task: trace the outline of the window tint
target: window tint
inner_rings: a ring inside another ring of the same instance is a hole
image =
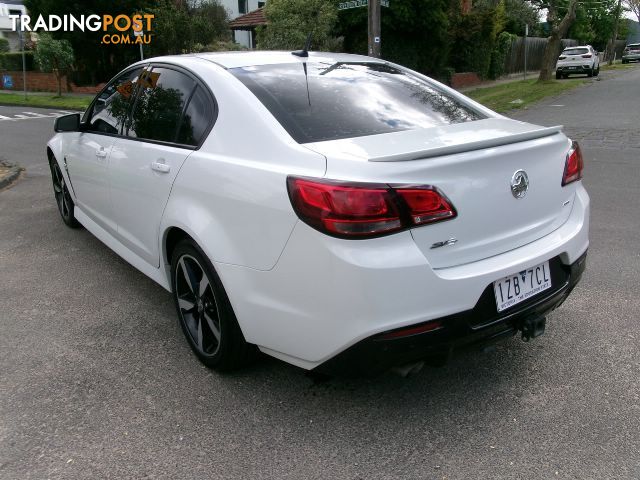
[[[234,68],[229,70],[251,90],[297,142],[304,143],[386,133],[403,130],[432,127],[476,120],[485,117],[427,82],[382,63],[327,63],[307,62]]]
[[[142,68],[137,68],[123,74],[110,83],[98,96],[90,113],[87,113],[90,117],[88,130],[93,131],[114,134],[119,133],[120,127],[123,123],[128,113],[131,98],[134,92],[138,77],[142,71]]]
[[[182,121],[178,135],[177,143],[196,146],[199,144],[211,121],[213,116],[213,107],[210,99],[200,86],[198,86],[189,103]]]
[[[131,117],[127,123],[127,136],[145,139],[171,142],[175,141],[185,104],[188,100],[195,85],[194,81],[186,75],[177,71],[165,68],[154,68],[151,72],[147,73],[139,80],[140,88]]]
[[[564,50],[562,54],[565,55],[577,55],[588,54],[589,50],[586,48],[575,48],[573,49],[568,49]]]

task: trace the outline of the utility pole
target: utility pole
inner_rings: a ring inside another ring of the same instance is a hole
[[[380,0],[368,0],[368,55],[372,57],[380,58],[381,48],[381,5]]]
[[[526,80],[527,74],[527,57],[528,43],[529,25],[525,23],[524,49],[524,80]]]
[[[22,56],[23,76],[23,85],[24,99],[27,100],[26,75],[26,69],[25,46],[25,41],[24,37],[25,33],[21,28],[18,32]]]

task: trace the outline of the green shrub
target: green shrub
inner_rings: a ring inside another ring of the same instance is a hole
[[[2,37],[0,37],[0,54],[9,52],[10,49],[8,40]]]
[[[507,32],[503,32],[498,35],[492,52],[490,65],[488,75],[489,79],[494,79],[498,78],[503,74],[504,70],[506,57],[510,50],[513,40],[518,37]]]
[[[23,67],[22,59],[22,55],[21,51],[16,53],[0,53],[0,70],[11,71],[22,71]],[[26,71],[34,71],[34,60],[32,52],[25,52]]]

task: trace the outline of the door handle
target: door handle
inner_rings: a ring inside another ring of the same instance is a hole
[[[170,165],[156,161],[150,164],[152,170],[162,173],[169,173],[170,171]]]
[[[107,152],[103,149],[99,149],[101,150],[96,150],[95,155],[99,158],[106,158],[107,156]]]

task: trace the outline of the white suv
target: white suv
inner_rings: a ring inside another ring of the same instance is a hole
[[[564,49],[558,59],[556,67],[556,79],[566,78],[572,74],[587,74],[588,77],[597,76],[600,69],[598,52],[593,49],[590,45],[585,46],[569,47]]]
[[[115,76],[84,113],[60,117],[47,150],[59,212],[70,227],[80,223],[122,257],[173,294],[177,315],[189,345],[204,364],[223,371],[243,365],[257,349],[303,368],[338,372],[375,370],[428,357],[444,358],[455,348],[521,334],[526,341],[543,333],[546,314],[561,304],[581,278],[589,240],[589,198],[582,183],[583,162],[579,147],[556,126],[547,128],[507,119],[445,86],[401,66],[368,57],[332,53],[246,52],[163,57],[139,62]]]

